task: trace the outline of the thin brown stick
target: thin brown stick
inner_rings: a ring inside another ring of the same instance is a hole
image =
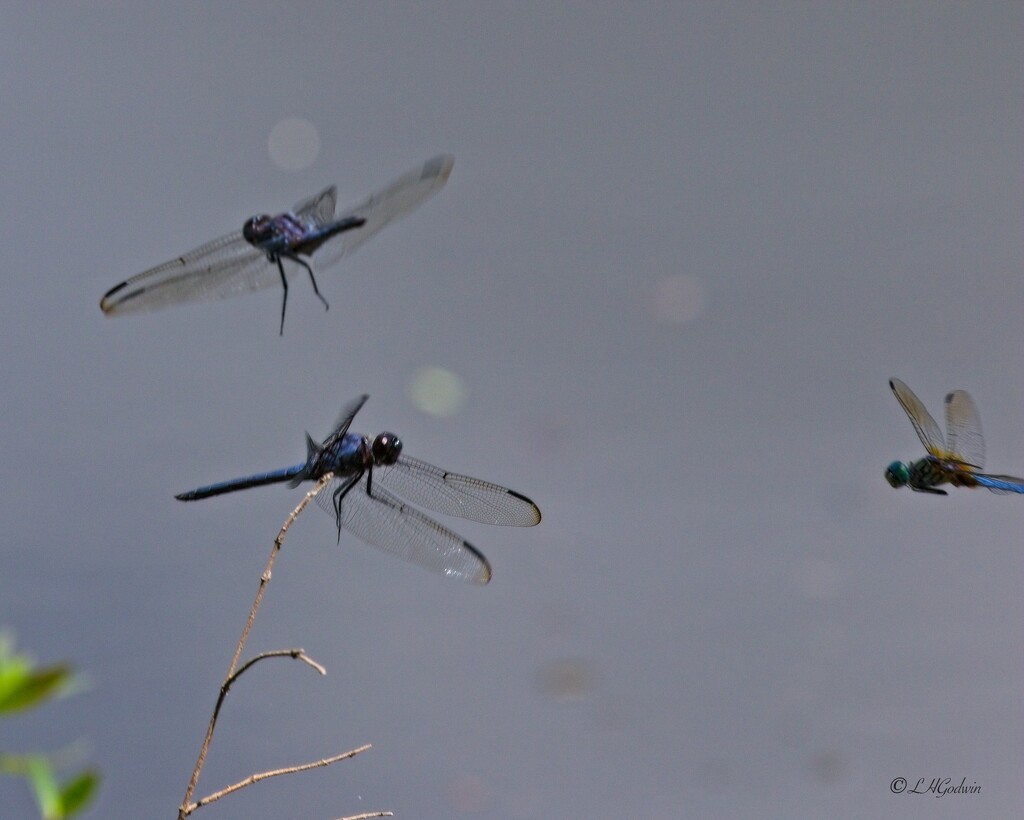
[[[323,475],[288,516],[275,539],[273,548],[260,579],[258,590],[248,617],[247,622],[237,645],[228,673],[228,677],[233,674],[262,600],[263,593],[270,580],[272,567],[287,531],[308,504],[333,477],[333,472]]]
[[[226,680],[222,688],[228,688],[248,669],[261,660],[277,657],[288,657],[301,661],[311,667],[321,675],[326,675],[326,669],[306,654],[304,649],[296,648],[297,649],[274,650],[261,653],[246,661],[230,678]]]
[[[272,567],[288,529],[307,505],[333,477],[333,473],[326,473],[312,488],[290,514],[282,526],[276,538],[260,579],[259,586],[246,623],[236,648],[216,705],[210,719],[197,761],[179,810],[178,820],[183,820],[195,808],[189,808],[192,795],[195,789],[214,731],[220,707],[226,694],[226,689],[234,679],[237,664],[261,603],[266,586],[270,581]]]
[[[199,800],[195,803],[186,807],[186,816],[199,807],[214,802],[222,797],[268,778],[287,774],[291,774],[329,765],[342,760],[350,758],[373,747],[369,743],[353,750],[335,756],[304,764],[253,774],[241,781],[226,787]]]
[[[235,673],[225,680],[221,687],[211,720],[211,724],[215,724],[227,694],[233,683],[247,670],[260,660],[275,657],[290,657],[304,662],[322,675],[326,675],[326,669],[321,665],[307,656],[302,648],[292,650],[275,650],[259,654],[242,665]]]

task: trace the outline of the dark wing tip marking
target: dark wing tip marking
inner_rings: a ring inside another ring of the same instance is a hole
[[[486,585],[492,579],[492,570],[488,560],[480,551],[467,541],[463,540],[462,545],[465,549],[474,555],[480,561],[480,567],[477,574],[468,579],[474,583],[481,585]]]
[[[128,282],[127,281],[123,281],[109,290],[104,296],[103,299],[105,300],[127,286]]]
[[[420,179],[426,179],[438,177],[446,181],[450,174],[454,164],[454,157],[449,154],[444,154],[433,157],[424,164]]]
[[[133,282],[131,279],[121,283],[106,293],[101,301],[100,306],[104,313],[109,315],[115,313],[119,307],[149,291],[151,289],[146,286],[141,286],[134,289],[121,295],[121,298],[115,300],[111,298],[117,294]]]
[[[533,509],[536,515],[536,520],[530,526],[538,524],[541,520],[542,516],[538,506],[528,497],[513,490],[507,490],[508,494],[524,502]]]
[[[112,297],[128,285],[128,281],[123,281],[106,292],[99,303],[102,311],[107,314],[111,313],[116,307],[116,303],[111,301]]]

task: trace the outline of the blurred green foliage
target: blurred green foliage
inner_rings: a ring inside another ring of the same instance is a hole
[[[44,754],[16,754],[0,750],[0,773],[24,778],[33,792],[43,820],[61,820],[75,816],[85,809],[96,793],[100,778],[96,771],[86,769],[62,783],[58,781],[53,756]],[[15,653],[13,641],[9,635],[0,632],[0,719],[33,709],[57,697],[67,694],[74,684],[74,675],[69,665],[61,664],[44,667],[37,666],[29,656]]]

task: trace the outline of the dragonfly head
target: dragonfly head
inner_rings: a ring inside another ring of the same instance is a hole
[[[898,461],[894,461],[886,468],[885,477],[888,482],[892,487],[897,488],[907,485],[909,481],[910,477],[909,469],[907,465]]]
[[[252,217],[246,221],[242,231],[244,239],[251,244],[255,245],[262,241],[267,235],[271,226],[272,219],[269,215],[263,214]]]
[[[402,450],[402,443],[398,437],[394,434],[386,432],[382,432],[375,437],[371,445],[371,452],[374,464],[381,465],[390,465],[395,463],[400,455]]]

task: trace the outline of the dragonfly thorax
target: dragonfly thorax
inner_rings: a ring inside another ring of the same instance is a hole
[[[402,448],[402,443],[396,435],[388,432],[382,432],[375,437],[370,448],[374,464],[379,465],[390,465],[395,463],[401,454]]]

